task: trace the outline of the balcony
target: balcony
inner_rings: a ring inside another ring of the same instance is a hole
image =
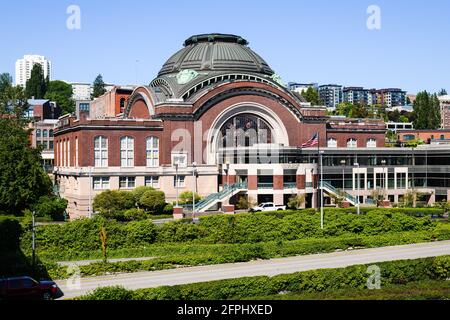
[[[284,189],[296,189],[297,187],[296,183],[294,182],[286,182],[288,183],[284,183]]]
[[[307,187],[305,188],[313,188],[313,182],[306,182],[305,186]]]

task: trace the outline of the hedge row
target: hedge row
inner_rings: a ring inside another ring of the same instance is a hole
[[[100,218],[79,220],[60,225],[43,226],[38,229],[38,246],[40,251],[58,251],[62,249],[66,251],[81,251],[98,250],[100,246],[98,233],[101,226],[105,226],[108,234],[108,249],[136,248],[150,245],[154,243],[170,243],[191,242],[212,244],[217,243],[255,243],[281,240],[285,241],[312,238],[320,238],[359,235],[369,236],[393,232],[433,230],[437,224],[429,217],[416,218],[390,209],[379,209],[370,211],[361,215],[350,214],[344,210],[327,210],[325,218],[325,230],[320,230],[320,215],[310,210],[281,213],[265,213],[209,216],[201,218],[199,224],[191,224],[183,222],[171,222],[157,227],[149,220],[124,223],[109,221]],[[27,233],[22,242],[22,248],[30,248],[30,234]]]
[[[96,276],[108,273],[147,271],[167,269],[183,266],[192,266],[228,263],[245,262],[258,259],[267,259],[300,255],[333,252],[337,250],[344,250],[360,248],[368,248],[424,242],[450,239],[450,226],[444,226],[437,231],[429,232],[424,231],[418,232],[406,232],[376,236],[359,236],[323,239],[315,239],[288,241],[281,241],[265,243],[251,244],[203,245],[178,245],[162,248],[153,252],[155,257],[165,249],[166,254],[158,258],[142,261],[132,261],[112,263],[95,263],[80,267],[81,276]],[[66,273],[67,268],[59,267],[54,264],[47,264],[49,274],[54,278],[66,278],[71,275]]]
[[[172,286],[166,286],[155,288],[137,290],[133,292],[119,287],[101,288],[79,299],[90,300],[98,300],[102,299],[111,300],[219,300],[234,299],[239,300],[262,296],[273,295],[288,292],[317,292],[337,290],[344,288],[357,288],[362,289],[366,287],[369,274],[367,273],[368,265],[363,265],[337,269],[324,269],[270,277],[264,276],[245,278]],[[381,285],[404,284],[415,281],[434,280],[444,280],[450,277],[450,256],[442,257],[379,263],[375,264],[381,269]]]

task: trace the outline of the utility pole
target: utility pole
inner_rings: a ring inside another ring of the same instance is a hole
[[[321,204],[321,229],[324,229],[324,206],[323,187],[323,155],[324,151],[320,151],[320,192],[321,200],[320,198]]]
[[[175,180],[176,198],[176,207],[180,206],[179,205],[178,198],[179,198],[178,191],[178,163],[175,163],[175,169],[176,173]]]
[[[35,215],[35,211],[33,211],[32,214],[32,264],[33,268],[35,267],[36,257],[35,250],[36,252],[36,226]]]
[[[195,197],[197,189],[196,168],[196,162],[193,162],[192,167],[193,165],[193,181],[194,185],[193,192],[193,207],[192,216],[194,223],[195,221]]]
[[[359,216],[360,212],[360,167],[359,163],[355,163],[355,167],[356,166],[358,171],[357,172],[357,213]]]

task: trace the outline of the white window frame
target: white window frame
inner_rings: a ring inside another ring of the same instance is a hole
[[[160,146],[160,142],[158,137],[153,136],[146,138],[146,163],[147,167],[159,167],[159,157],[160,151],[159,153]],[[156,148],[155,146],[156,143]]]
[[[103,136],[98,136],[94,138],[94,166],[97,167],[103,168],[108,167],[108,138],[107,138]],[[98,144],[97,146],[97,142],[98,140]],[[105,144],[105,146],[102,145]]]
[[[119,177],[119,189],[123,190],[126,189],[134,189],[136,186],[136,177],[132,177],[126,176],[124,177]],[[124,180],[126,185],[126,186],[123,187],[121,184]],[[131,181],[133,181],[133,186],[130,186]]]
[[[186,180],[186,176],[182,175],[177,175],[179,176],[174,176],[174,180],[173,184],[174,188],[185,188],[186,184],[185,185]]]
[[[108,177],[93,177],[93,189],[96,190],[106,190],[110,189],[110,178]]]
[[[329,138],[327,141],[327,147],[330,148],[337,148],[337,140],[333,138]],[[331,145],[330,142],[333,142]]]
[[[188,162],[187,157],[187,153],[172,153],[172,157],[171,161],[173,167],[174,166],[177,164],[178,164],[178,168],[187,168],[187,164]]]
[[[366,143],[366,147],[369,148],[376,148],[377,144],[377,143],[376,139],[372,138],[369,138]]]
[[[358,144],[358,140],[354,138],[351,138],[347,140],[347,148],[357,148]]]
[[[158,176],[146,176],[145,179],[145,186],[150,187],[157,189],[161,188],[160,187],[160,177]]]
[[[130,136],[120,137],[120,151],[121,163],[121,167],[134,167],[134,151],[135,139]]]

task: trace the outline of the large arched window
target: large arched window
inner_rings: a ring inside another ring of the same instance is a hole
[[[377,145],[376,140],[377,139],[371,138],[367,140],[366,147],[369,148],[376,148]]]
[[[347,147],[350,148],[357,148],[357,140],[353,138],[349,139],[347,141]]]
[[[243,147],[250,147],[256,144],[270,144],[273,142],[272,129],[266,121],[256,115],[250,114],[240,114],[228,120],[221,128],[221,140],[219,140],[219,146],[224,148]]]
[[[39,137],[40,139],[41,135],[41,129],[36,129],[36,137]]]
[[[48,131],[49,130],[45,129],[43,131],[43,137],[46,138],[48,137]]]
[[[133,167],[134,165],[134,138],[130,137],[126,136],[128,137],[123,137],[122,136],[120,146],[121,144],[121,167]]]
[[[107,167],[108,165],[108,141],[107,137],[99,136],[94,139],[94,149],[95,167]]]
[[[158,167],[159,165],[159,138],[155,137],[148,137],[146,141],[146,155],[147,167]]]
[[[329,138],[327,142],[327,147],[330,148],[337,148],[337,140],[333,138]]]

